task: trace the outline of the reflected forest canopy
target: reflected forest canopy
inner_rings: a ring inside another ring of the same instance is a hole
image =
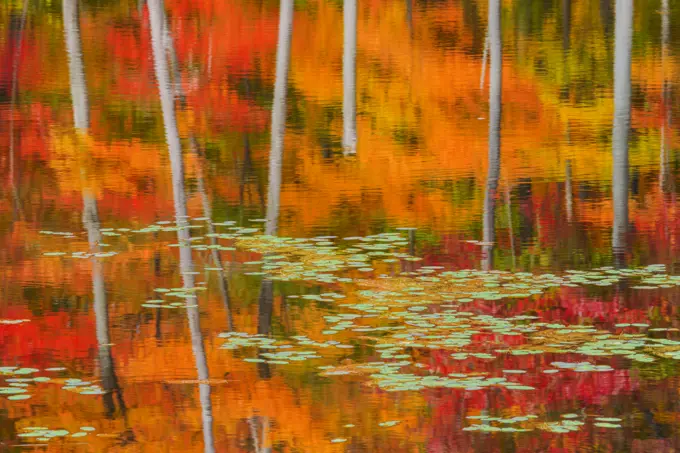
[[[670,0],[480,0],[402,1],[123,0],[119,2],[18,0],[0,4],[0,173],[0,270],[0,451],[230,452],[669,452],[680,451],[680,396],[677,385],[680,355],[680,214],[676,203],[679,173],[677,84],[680,73],[680,3]]]

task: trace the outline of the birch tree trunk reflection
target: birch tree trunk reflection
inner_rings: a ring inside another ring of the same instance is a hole
[[[77,130],[81,132],[86,132],[89,128],[89,111],[88,92],[85,77],[80,34],[79,19],[77,0],[63,0],[62,4],[65,38],[68,57],[70,88],[73,106],[74,125]]]
[[[258,302],[258,323],[257,330],[258,334],[268,336],[271,332],[271,327],[273,312],[273,307],[274,289],[272,280],[265,278],[261,284]],[[271,378],[271,372],[269,364],[265,362],[257,363],[258,374],[261,379],[267,379]]]
[[[111,349],[111,342],[109,330],[109,314],[102,262],[95,256],[100,250],[101,235],[96,196],[91,189],[86,165],[82,164],[80,169],[83,203],[83,223],[88,235],[88,242],[91,255],[93,295],[96,324],[96,335],[98,347],[98,357],[102,387],[106,392],[103,397],[106,414],[110,417],[117,411],[113,395],[117,395],[120,411],[125,416],[126,408],[115,372]],[[82,136],[88,134],[89,126],[89,106],[87,86],[84,71],[77,0],[63,0],[63,16],[66,48],[68,56],[70,88],[79,161],[85,163],[88,159],[87,150],[83,149]]]
[[[628,203],[629,169],[628,144],[630,123],[631,73],[631,61],[633,22],[633,0],[617,0],[615,14],[615,52],[614,75],[614,115],[612,139],[613,170],[612,179],[612,194],[614,209],[614,215],[612,239],[612,247],[615,261],[618,266],[625,266],[626,238],[628,223]]]
[[[489,43],[488,28],[486,34],[484,38],[484,44],[482,60],[482,64],[480,78],[480,91],[484,91],[485,87],[486,75],[486,71],[488,56],[489,47]]]
[[[572,167],[571,160],[567,159],[565,166],[565,205],[567,222],[572,224],[573,218],[573,192],[572,171]]]
[[[662,83],[662,100],[663,112],[661,133],[660,156],[660,167],[659,184],[662,192],[672,192],[670,185],[671,180],[669,172],[669,161],[667,149],[667,141],[670,135],[671,110],[670,107],[670,84],[667,73],[668,47],[670,29],[669,8],[669,0],[662,0],[661,5],[661,42],[662,46],[661,59]]]
[[[266,234],[275,235],[277,231],[280,199],[280,192],[282,173],[283,147],[285,134],[286,112],[286,101],[287,83],[293,22],[293,0],[281,0],[276,61],[276,74],[271,126],[271,147],[269,159],[269,186],[267,199]]]
[[[191,136],[190,141],[190,146],[198,161],[196,173],[197,189],[200,195],[203,208],[203,216],[207,218],[206,227],[210,240],[211,248],[210,252],[214,265],[218,270],[218,284],[220,293],[227,318],[227,330],[231,332],[234,328],[229,291],[229,286],[226,274],[218,248],[219,244],[215,235],[216,231],[212,221],[212,209],[205,185],[205,181],[203,169],[203,165],[205,161],[205,157],[200,150],[195,138]]]
[[[571,4],[572,0],[562,0],[562,44],[564,53],[566,58],[566,53],[570,48],[571,19]]]
[[[248,418],[251,440],[252,440],[255,453],[272,453],[272,448],[269,433],[270,422],[268,417],[252,416]]]
[[[500,15],[500,0],[489,0],[488,23],[490,59],[489,115],[488,144],[488,170],[484,200],[483,221],[482,269],[489,270],[493,267],[493,243],[495,239],[495,208],[497,195],[498,181],[500,173],[500,137],[502,101],[502,49]]]
[[[206,226],[212,247],[210,251],[214,266],[218,269],[218,285],[226,314],[228,331],[234,330],[229,293],[229,287],[219,251],[217,238],[215,236],[215,228],[212,222],[212,211],[205,184],[203,168],[206,159],[199,146],[196,138],[192,133],[189,137],[190,150],[197,160],[198,164],[196,170],[197,189],[200,195],[203,208],[203,215],[207,220]],[[186,96],[182,87],[182,77],[172,36],[165,11],[161,10],[163,14],[162,19],[163,41],[171,68],[168,72],[172,74],[173,78],[174,95],[178,98],[182,109],[186,108]]]
[[[405,0],[406,4],[406,18],[409,32],[409,36],[412,40],[413,38],[413,34],[414,30],[413,25],[413,0]]]
[[[204,451],[214,453],[213,422],[209,373],[200,324],[200,315],[197,298],[194,293],[193,259],[190,245],[190,232],[188,228],[188,219],[186,197],[184,186],[184,167],[181,144],[178,130],[171,82],[165,50],[164,0],[147,0],[151,28],[152,46],[155,72],[160,95],[166,141],[168,146],[171,168],[173,192],[180,260],[180,271],[182,275],[184,291],[194,296],[186,299],[186,308],[191,337],[193,353],[198,376],[203,429]]]
[[[277,52],[275,90],[273,103],[271,141],[271,149],[269,161],[269,185],[268,189],[265,233],[269,235],[276,235],[278,231],[278,222],[280,210],[280,195],[282,180],[282,164],[286,119],[286,97],[288,70],[290,55],[290,45],[293,23],[293,0],[281,0]],[[265,278],[262,282],[258,302],[258,333],[268,335],[270,331],[271,319],[273,311],[273,282]],[[265,363],[258,363],[258,372],[261,378],[267,379],[271,375],[269,365]]]
[[[20,204],[16,178],[16,169],[17,165],[16,158],[15,115],[15,111],[18,98],[18,87],[19,65],[21,54],[29,1],[24,0],[22,9],[22,13],[19,19],[13,16],[10,20],[9,35],[10,49],[13,48],[12,62],[10,103],[9,124],[9,179],[9,184],[13,200],[13,219],[17,220],[23,217]],[[0,86],[0,94],[2,91]]]
[[[344,0],[343,12],[344,16],[344,42],[343,65],[343,136],[342,143],[345,154],[356,154],[357,135],[356,130],[356,57],[357,35],[357,0]]]

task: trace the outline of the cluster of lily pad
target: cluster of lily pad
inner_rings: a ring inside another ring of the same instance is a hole
[[[102,236],[119,236],[125,234],[154,233],[209,228],[211,232],[216,227],[226,228],[227,232],[212,232],[183,239],[187,244],[170,244],[170,246],[188,246],[199,251],[213,249],[231,251],[239,249],[263,254],[262,260],[249,262],[245,265],[260,267],[246,273],[283,281],[297,280],[321,283],[346,283],[362,280],[337,273],[355,270],[366,273],[374,271],[373,261],[392,263],[422,260],[402,251],[410,243],[401,230],[360,237],[348,237],[341,240],[334,236],[321,236],[310,238],[291,238],[260,234],[260,228],[237,226],[235,221],[214,222],[206,217],[191,218],[187,216],[172,221],[166,220],[139,229],[121,228],[100,228]],[[461,304],[475,299],[496,300],[508,297],[528,297],[554,287],[567,286],[610,286],[625,279],[638,278],[641,284],[632,288],[664,288],[680,285],[680,277],[666,275],[664,265],[652,265],[643,268],[631,269],[598,268],[590,271],[567,271],[565,275],[498,272],[487,272],[468,270],[443,272],[440,266],[423,266],[418,269],[399,272],[400,277],[408,277],[415,287],[427,283],[429,287],[404,292],[400,297],[428,296],[427,299],[456,301]],[[74,237],[73,233],[42,231],[46,234]],[[73,252],[73,258],[85,258],[93,255],[85,252]],[[114,252],[93,254],[99,257],[111,256]],[[47,252],[46,255],[65,255],[65,252]],[[228,240],[228,245],[220,244],[216,240]],[[261,222],[265,219],[252,219],[251,222]],[[388,276],[382,275],[376,281]]]
[[[76,259],[87,259],[93,257],[100,258],[104,258],[114,256],[118,254],[118,252],[100,252],[90,253],[79,251],[75,251],[77,252],[72,252],[69,256]],[[44,252],[42,256],[48,256],[52,257],[59,256],[64,256],[69,255],[65,252]]]
[[[28,393],[32,384],[47,382],[51,381],[51,378],[46,376],[31,376],[41,371],[40,369],[23,367],[0,367],[0,376],[10,376],[5,378],[7,386],[0,387],[0,395],[6,396],[8,400],[24,400],[29,399],[33,396]],[[51,371],[49,369],[44,371]]]
[[[334,242],[335,236],[321,236],[313,238],[290,238],[266,235],[243,237],[235,241],[236,246],[252,252],[257,252],[263,254],[263,260],[245,264],[261,266],[261,271],[250,272],[251,275],[266,275],[269,279],[286,281],[301,280],[322,283],[349,283],[355,279],[345,276],[336,276],[338,272],[355,270],[363,273],[374,272],[372,260],[379,260],[390,263],[405,260],[420,260],[415,257],[397,250],[409,244],[400,233],[384,233],[363,237],[351,237],[344,240],[358,243],[348,247],[339,245]],[[216,236],[224,239],[224,234]]]
[[[640,279],[645,287],[654,284],[661,286],[680,280],[666,277],[664,266],[652,266],[636,269],[614,269],[606,266],[589,272],[573,271],[564,275],[477,271],[467,270],[443,272],[440,266],[424,266],[414,271],[368,279],[351,279],[334,275],[340,271],[356,269],[370,271],[368,263],[377,257],[405,259],[404,254],[391,251],[395,247],[406,246],[407,242],[397,232],[360,238],[345,238],[359,243],[348,248],[339,248],[329,236],[307,239],[294,239],[261,235],[236,239],[235,246],[262,253],[263,259],[245,265],[261,267],[261,272],[249,272],[280,280],[303,280],[325,283],[355,283],[358,287],[352,294],[359,302],[343,303],[346,295],[334,293],[298,296],[305,299],[331,303],[354,312],[332,314],[325,317],[330,326],[321,333],[330,335],[345,331],[357,332],[374,341],[376,350],[382,359],[395,361],[357,364],[354,370],[364,367],[375,384],[389,391],[418,390],[429,387],[446,387],[476,390],[491,386],[505,387],[512,390],[530,390],[534,387],[510,381],[506,377],[421,375],[403,371],[407,365],[413,365],[410,351],[417,349],[452,350],[452,358],[463,361],[469,358],[492,360],[504,355],[518,356],[551,353],[575,353],[591,357],[620,355],[635,361],[652,362],[658,357],[680,359],[680,342],[633,333],[614,333],[589,326],[539,322],[537,316],[519,316],[504,318],[463,311],[460,305],[476,300],[496,300],[529,297],[553,288],[588,285],[609,286],[627,279]],[[579,362],[553,362],[552,367],[542,371],[547,374],[568,370],[575,372],[605,372],[614,370],[608,365],[583,361]],[[354,373],[344,366],[322,366],[322,374],[330,376]],[[495,340],[480,350],[474,339],[477,334],[491,334]],[[283,361],[294,354],[276,355],[252,358],[248,361]],[[617,324],[618,329],[648,329],[648,324]],[[503,338],[513,336],[523,338],[519,345],[509,347]],[[524,373],[524,370],[504,370],[506,375]],[[374,326],[366,323],[371,317],[378,322]],[[441,306],[444,310],[434,312],[432,306]],[[650,332],[670,329],[653,327]]]
[[[198,307],[196,301],[197,293],[206,290],[205,286],[199,284],[195,286],[191,287],[163,288],[156,288],[154,291],[163,297],[162,299],[150,299],[140,305],[143,307],[150,308],[167,308],[171,309],[176,308],[193,308]],[[183,301],[170,301],[166,299],[172,297],[179,299]]]
[[[64,385],[61,389],[84,395],[101,395],[106,393],[106,391],[100,387],[100,386],[89,381],[84,381],[80,379],[76,378],[69,378],[64,381]]]
[[[494,432],[529,432],[533,430],[532,428],[511,426],[520,423],[524,424],[527,422],[534,423],[538,416],[530,413],[529,415],[515,416],[507,418],[482,415],[475,415],[465,417],[469,420],[479,421],[479,423],[462,428],[465,431]]]
[[[19,433],[17,436],[21,438],[30,438],[33,440],[43,442],[48,442],[54,439],[69,437],[72,438],[79,438],[84,437],[95,431],[95,427],[85,426],[79,428],[79,431],[72,432],[65,429],[52,429],[44,427],[27,427],[23,428],[23,432]]]
[[[595,357],[622,356],[639,362],[652,362],[657,358],[680,359],[680,341],[663,338],[653,338],[641,333],[615,333],[585,325],[567,325],[556,323],[538,322],[538,317],[524,315],[502,318],[460,310],[457,306],[440,304],[445,310],[435,311],[435,307],[420,305],[393,298],[394,294],[363,292],[362,297],[380,297],[380,303],[339,303],[338,306],[355,312],[329,314],[325,318],[330,327],[323,334],[336,333],[346,330],[362,333],[364,341],[373,339],[376,353],[385,361],[334,366],[330,365],[319,366],[322,375],[331,376],[354,374],[366,375],[378,387],[387,391],[416,391],[435,387],[456,388],[471,391],[495,387],[502,387],[511,390],[533,390],[534,387],[510,380],[508,375],[525,374],[526,370],[503,370],[504,376],[453,374],[441,376],[411,372],[409,367],[426,368],[423,364],[415,363],[411,352],[415,350],[452,350],[451,358],[458,360],[476,359],[483,360],[494,360],[505,355],[517,356],[550,353],[573,353]],[[289,348],[293,346],[264,336],[250,336],[240,333],[228,333],[224,336],[231,339],[224,347],[230,349],[254,345],[264,349]],[[541,371],[546,374],[562,372],[608,372],[613,370],[612,366],[585,361],[567,362],[553,361],[550,368]],[[312,350],[300,355],[287,351],[262,354],[246,361],[278,363],[314,357]],[[304,295],[299,297],[326,302],[339,301],[345,297],[333,297],[333,292],[319,295]],[[481,351],[473,338],[479,334],[492,334],[497,343],[487,342]],[[619,324],[618,329],[650,330],[645,323]],[[505,337],[521,336],[525,340],[518,345],[510,346],[503,341]],[[319,343],[306,337],[294,337],[304,344],[317,346],[331,343]],[[549,424],[558,432],[568,428]],[[369,325],[366,321],[377,321],[376,325]]]
[[[451,310],[434,313],[423,313],[419,311],[402,310],[386,312],[380,319],[393,324],[373,329],[358,326],[353,329],[364,332],[378,330],[379,335],[374,336],[376,353],[389,362],[374,362],[356,366],[371,371],[368,376],[380,387],[391,391],[404,390],[419,390],[429,387],[447,387],[474,390],[494,385],[517,390],[530,390],[531,387],[509,381],[502,377],[421,375],[401,371],[403,367],[413,364],[410,351],[419,349],[442,350],[453,350],[451,357],[456,360],[466,360],[470,359],[493,360],[505,355],[518,356],[552,353],[573,353],[589,356],[621,356],[640,362],[653,362],[658,357],[680,360],[680,341],[663,338],[651,338],[641,334],[616,334],[589,326],[566,326],[561,324],[536,322],[534,316],[517,316],[508,319]],[[611,366],[588,361],[572,362],[555,361],[543,373],[550,374],[561,371],[586,372],[606,372],[614,370]],[[499,339],[497,343],[490,343],[481,352],[473,337],[480,333],[492,334]],[[502,342],[505,336],[523,336],[525,343],[511,347]],[[325,367],[324,375],[350,374],[344,367],[333,370]],[[331,320],[344,327],[350,327],[342,316],[330,316]],[[505,374],[523,374],[525,370],[503,370]],[[367,309],[353,304],[354,309]]]
[[[534,390],[534,387],[510,380],[505,377],[490,377],[485,373],[451,373],[446,376],[431,374],[417,374],[413,372],[404,371],[404,369],[413,366],[417,368],[425,368],[424,364],[414,363],[408,359],[396,362],[388,362],[382,361],[336,366],[321,366],[323,376],[356,375],[367,375],[381,389],[392,392],[405,391],[417,391],[429,388],[445,388],[460,389],[470,391],[481,390],[492,387],[501,387],[511,390]]]
[[[537,415],[532,414],[507,418],[482,415],[478,415],[468,416],[467,419],[480,422],[463,428],[464,431],[470,431],[491,433],[502,432],[530,432],[536,430],[541,430],[556,433],[564,434],[575,431],[579,431],[582,427],[586,425],[585,416],[572,413],[561,415],[560,420],[552,421],[539,421]],[[595,427],[615,429],[616,428],[621,428],[621,419],[614,417],[595,417],[593,424]],[[516,424],[520,424],[519,428]]]
[[[245,274],[283,281],[303,281],[325,285],[345,284],[346,295],[331,291],[290,297],[337,305],[343,312],[325,316],[328,327],[322,333],[330,336],[345,331],[361,333],[365,342],[370,340],[382,361],[337,366],[327,365],[319,367],[324,376],[353,374],[366,375],[370,381],[385,391],[417,391],[429,388],[448,388],[475,391],[495,387],[523,391],[535,389],[512,379],[513,375],[523,375],[527,370],[502,370],[503,376],[492,376],[487,373],[453,373],[443,376],[423,372],[424,364],[415,363],[412,352],[416,350],[448,350],[453,360],[495,360],[506,355],[521,356],[551,353],[581,355],[590,359],[572,362],[554,361],[542,373],[577,372],[610,372],[611,366],[594,362],[600,357],[620,356],[638,362],[653,362],[659,359],[680,360],[680,341],[652,337],[653,333],[674,330],[666,327],[651,327],[644,323],[622,323],[616,325],[616,333],[591,326],[541,322],[537,316],[518,316],[503,318],[466,311],[462,308],[470,302],[532,297],[553,289],[565,287],[609,287],[629,280],[631,289],[642,290],[680,286],[680,276],[667,275],[664,265],[654,265],[633,269],[603,267],[588,271],[567,271],[562,275],[470,270],[446,271],[441,266],[426,266],[405,270],[392,267],[389,275],[375,275],[376,263],[395,263],[421,260],[402,251],[410,242],[399,232],[339,239],[333,236],[290,238],[259,234],[259,228],[240,227],[229,221],[210,223],[225,230],[191,237],[171,246],[188,246],[197,251],[233,251],[238,249],[262,254],[261,260],[243,263]],[[325,348],[354,348],[336,341],[318,341],[305,337],[294,337],[287,341],[239,332],[230,332],[219,335],[226,340],[223,349],[255,348],[256,353],[242,360],[255,363],[286,364],[324,357],[319,352]],[[142,306],[150,308],[181,308],[205,287],[191,288],[157,288],[163,298],[149,300]],[[101,229],[103,236],[118,236],[125,233],[154,233],[205,228],[200,224],[191,224],[188,217],[176,222],[164,221],[139,229]],[[515,417],[511,419],[490,418],[465,430],[512,432],[529,429],[507,425],[530,421]],[[578,430],[584,422],[565,416],[562,420],[535,424],[534,428],[560,433]],[[66,389],[98,392],[87,387],[90,383],[67,382]],[[491,338],[481,347],[474,338],[481,334]],[[598,420],[595,426],[612,428],[611,420]],[[89,257],[85,252],[74,252],[73,257]],[[197,218],[193,221],[210,222],[208,218]],[[352,303],[345,303],[346,296],[352,296]],[[168,301],[170,296],[184,301]],[[506,341],[510,336],[519,341]]]
[[[483,390],[492,387],[501,387],[510,390],[535,390],[534,387],[509,380],[504,377],[489,377],[479,374],[452,373],[447,376],[429,375],[421,375],[410,373],[394,372],[396,368],[387,366],[380,369],[380,371],[370,376],[380,388],[387,391],[405,391],[422,390],[428,388],[443,388],[460,389],[468,391],[472,391]]]
[[[76,237],[75,233],[71,232],[61,232],[45,230],[41,230],[40,232],[39,230],[39,234],[46,235],[50,235],[62,237],[67,238],[74,238]]]
[[[386,428],[392,427],[397,425],[401,423],[401,421],[399,420],[390,420],[386,421],[377,423],[379,427]],[[348,441],[348,439],[346,438],[335,438],[330,440],[331,443],[343,443]],[[346,428],[353,428],[356,426],[353,424],[347,424],[342,427]]]
[[[36,384],[52,382],[63,383],[62,390],[69,391],[83,395],[100,395],[106,393],[99,385],[76,378],[56,379],[44,375],[36,376],[37,373],[47,372],[48,373],[56,373],[66,370],[62,367],[54,367],[41,370],[37,368],[10,366],[0,367],[0,376],[3,376],[7,386],[0,387],[0,395],[4,396],[9,400],[17,401],[30,399],[33,395],[29,392],[33,389]]]
[[[323,357],[320,353],[321,349],[329,348],[344,349],[353,349],[354,346],[335,341],[318,342],[310,339],[306,336],[293,336],[290,341],[280,341],[261,334],[250,334],[243,332],[224,332],[218,335],[227,341],[221,345],[222,349],[236,350],[243,348],[255,348],[259,350],[256,357],[249,357],[242,359],[246,362],[257,363],[267,363],[281,365],[285,365],[291,362],[299,362]],[[296,350],[296,346],[305,349]]]

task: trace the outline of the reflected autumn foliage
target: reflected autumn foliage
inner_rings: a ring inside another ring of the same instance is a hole
[[[149,11],[143,1],[80,2],[79,24],[90,108],[88,134],[75,133],[61,2],[31,5],[22,24],[23,1],[0,6],[0,149],[14,151],[0,156],[0,319],[30,319],[26,324],[0,326],[0,366],[66,367],[66,374],[89,380],[104,379],[98,347],[109,348],[125,409],[110,411],[104,398],[63,391],[61,381],[39,385],[32,400],[13,402],[0,397],[0,439],[12,439],[25,426],[77,427],[92,424],[100,435],[86,438],[94,451],[205,451],[205,412],[192,343],[199,336],[206,345],[215,451],[359,452],[598,451],[678,451],[678,377],[673,365],[661,364],[656,369],[614,358],[615,372],[542,374],[554,356],[507,356],[490,363],[482,359],[454,360],[448,351],[423,351],[413,355],[430,373],[489,372],[498,375],[505,369],[538,371],[512,377],[537,388],[530,392],[506,390],[386,392],[355,376],[321,378],[315,365],[270,366],[267,374],[220,347],[219,333],[231,328],[255,334],[260,327],[273,336],[307,335],[320,341],[334,307],[286,297],[311,289],[299,283],[274,284],[266,288],[271,314],[259,316],[261,282],[242,264],[261,259],[255,253],[197,251],[192,257],[208,289],[198,297],[200,328],[189,334],[185,310],[141,308],[143,302],[158,297],[154,289],[181,287],[180,256],[170,233],[104,239],[120,254],[102,261],[112,346],[97,343],[91,261],[41,255],[45,252],[87,250],[82,218],[84,191],[93,196],[102,228],[138,228],[176,216],[173,189],[154,64]],[[488,2],[447,0],[433,3],[389,0],[359,1],[356,20],[356,155],[343,156],[343,9],[341,3],[311,0],[294,4],[285,112],[278,228],[280,235],[300,236],[369,234],[404,226],[419,228],[409,235],[409,246],[427,265],[469,270],[480,266],[482,227],[488,162],[489,96],[483,64]],[[494,268],[554,272],[610,264],[614,208],[611,200],[614,14],[607,2],[506,2],[501,2],[502,100],[500,171],[494,178]],[[278,3],[246,0],[167,0],[160,53],[168,61],[169,104],[174,107],[188,214],[246,222],[265,216],[279,11]],[[656,18],[658,5],[635,3],[632,79],[628,243],[628,264],[673,263],[678,253],[677,172],[674,75],[680,70],[668,29]],[[670,289],[642,293],[623,285],[596,289],[566,288],[510,302],[471,302],[470,312],[506,317],[530,313],[545,321],[612,328],[619,323],[647,323],[679,328],[678,296]],[[627,417],[626,429],[612,432],[589,427],[576,433],[487,434],[464,432],[468,415],[535,413],[553,419],[568,411]],[[347,364],[377,359],[372,349],[360,344],[355,352],[328,351],[328,361]],[[477,335],[473,340],[483,348],[514,347],[524,340],[517,336]],[[39,231],[76,231],[76,240],[47,236]],[[216,262],[226,267],[220,277],[201,271]],[[43,451],[69,451],[69,443],[50,442]],[[680,10],[666,6],[664,14],[677,24]],[[397,268],[385,264],[377,273],[393,274]],[[378,424],[389,419],[401,422],[389,429]]]

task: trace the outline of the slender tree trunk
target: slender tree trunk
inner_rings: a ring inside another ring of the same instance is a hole
[[[262,448],[262,453],[272,453],[272,448],[271,441],[269,433],[270,427],[270,422],[268,417],[262,417],[262,443],[261,441]]]
[[[269,160],[269,182],[266,213],[266,226],[265,233],[269,235],[276,235],[278,231],[278,224],[280,212],[280,195],[282,180],[283,145],[285,133],[286,115],[286,96],[288,71],[290,56],[290,45],[293,23],[293,0],[281,0],[277,52],[275,89],[272,114],[271,149]],[[261,285],[258,305],[259,310],[258,333],[269,335],[273,306],[273,282],[265,278]],[[271,375],[267,363],[262,363],[258,368],[261,378],[267,378]],[[249,148],[245,151],[249,153]],[[249,159],[249,154],[245,156]]]
[[[280,200],[280,193],[282,177],[283,149],[285,133],[286,113],[286,102],[287,82],[290,57],[290,52],[293,23],[293,0],[281,0],[276,61],[276,74],[271,127],[271,149],[269,159],[269,186],[267,198],[266,234],[273,235],[277,234]]]
[[[200,195],[203,208],[203,214],[208,220],[206,224],[211,246],[213,247],[210,251],[213,264],[218,269],[218,284],[223,304],[227,318],[227,325],[228,331],[234,330],[229,291],[229,286],[219,250],[215,248],[219,245],[216,237],[214,237],[215,232],[215,228],[212,222],[212,209],[206,190],[203,169],[204,158],[199,150],[196,140],[192,137],[190,141],[192,150],[196,157],[198,162],[197,171],[197,188]]]
[[[560,94],[560,99],[565,100],[570,98],[571,82],[571,67],[569,64],[569,55],[571,42],[570,38],[571,32],[571,17],[572,13],[571,8],[571,4],[572,0],[562,0],[562,57],[563,67],[565,72],[564,77],[564,81],[561,87]]]
[[[669,0],[662,0],[661,12],[662,24],[661,40],[662,46],[661,63],[661,67],[663,79],[662,86],[662,95],[663,115],[661,133],[659,183],[662,192],[670,192],[670,185],[669,164],[668,166],[669,157],[667,151],[667,141],[669,133],[671,111],[670,106],[670,85],[667,74],[668,46],[670,29],[669,6]]]
[[[571,19],[571,4],[572,0],[562,0],[562,39],[563,51],[568,51],[570,47]]]
[[[10,106],[9,143],[9,184],[12,192],[13,202],[13,215],[15,219],[19,219],[23,217],[17,188],[16,175],[17,171],[16,154],[16,142],[14,120],[17,101],[18,99],[18,90],[19,64],[22,50],[23,38],[26,22],[29,0],[24,0],[23,4],[21,17],[18,24],[18,31],[14,26],[10,27],[10,38],[15,45],[12,60]],[[16,22],[12,21],[12,26]]]
[[[173,97],[173,92],[165,50],[164,23],[164,0],[148,0],[149,14],[150,19],[154,65],[161,101],[166,141],[168,145],[171,167],[173,192],[180,257],[180,271],[182,275],[184,288],[187,293],[194,294],[195,283],[193,273],[194,267],[188,225],[187,205],[184,184],[184,167],[181,143],[178,130]],[[211,399],[211,388],[209,382],[209,372],[200,323],[200,314],[196,295],[185,300],[194,358],[198,376],[203,428],[204,452],[214,453],[213,422]]]
[[[631,79],[631,59],[633,24],[633,0],[617,0],[615,15],[615,52],[614,75],[614,115],[612,139],[613,168],[612,181],[612,193],[614,209],[614,217],[612,239],[613,251],[616,263],[621,266],[625,265],[625,254],[627,245],[626,238],[629,220],[628,215],[629,167],[628,145],[630,122]]]
[[[255,453],[271,453],[272,449],[269,433],[270,422],[268,417],[252,416],[248,418],[248,422],[250,429],[250,433]],[[260,425],[262,433],[260,437]]]
[[[263,279],[260,290],[258,302],[258,325],[257,330],[258,334],[266,336],[270,335],[271,331],[271,326],[273,314],[273,300],[274,294],[273,281],[269,279]],[[269,379],[271,376],[271,371],[268,363],[258,363],[258,373],[261,379]]]
[[[264,335],[266,336],[270,334],[271,330],[271,324],[273,312],[273,281],[266,279],[262,281],[260,294],[258,303],[259,307],[258,324],[258,334]]]
[[[98,357],[102,386],[105,391],[103,401],[108,418],[112,417],[116,411],[114,395],[117,395],[121,413],[125,416],[126,408],[115,371],[111,348],[109,325],[109,316],[104,274],[102,262],[96,255],[100,250],[101,235],[96,196],[89,186],[89,178],[85,168],[80,168],[83,203],[83,223],[87,233],[92,265],[92,277],[96,335],[98,346]],[[74,121],[74,125],[79,136],[77,140],[78,153],[87,153],[80,142],[80,136],[89,134],[89,104],[81,44],[79,18],[77,0],[63,0],[63,15],[66,46],[69,62],[69,75]]]
[[[357,144],[356,119],[356,59],[357,37],[357,0],[344,0],[343,12],[344,16],[344,43],[343,66],[343,146],[345,154],[356,154]]]
[[[163,23],[163,40],[169,61],[173,87],[174,96],[179,100],[182,105],[185,101],[185,97],[181,82],[181,74],[173,38],[169,26],[166,12],[162,10],[163,16],[162,25]]]
[[[248,135],[244,133],[244,156],[243,160],[241,164],[239,183],[239,205],[242,210],[244,205],[245,199],[245,190],[249,175],[250,171],[250,145]]]
[[[500,173],[500,140],[502,97],[502,50],[500,12],[501,8],[500,0],[489,0],[488,20],[490,59],[489,119],[488,140],[488,170],[484,202],[483,226],[482,268],[489,271],[493,266],[493,243],[495,239],[495,209],[497,194],[498,181]]]
[[[405,0],[406,6],[406,18],[409,32],[409,36],[412,40],[413,38],[413,34],[414,30],[413,23],[413,0]]]
[[[480,79],[480,90],[484,91],[484,87],[486,78],[486,71],[488,56],[489,47],[489,43],[488,28],[484,40],[484,47],[483,52],[482,65]]]
[[[70,87],[73,106],[74,123],[75,127],[78,131],[85,132],[89,129],[89,115],[88,92],[85,77],[80,34],[79,19],[77,0],[63,0],[63,17],[65,34],[69,65]]]
[[[516,266],[516,259],[515,244],[514,229],[512,215],[512,211],[511,188],[509,182],[505,188],[505,194],[506,212],[508,224],[508,230],[509,242],[511,253],[512,264],[513,270]]]
[[[91,257],[92,265],[92,271],[94,306],[96,325],[96,335],[98,346],[98,357],[102,386],[106,393],[102,396],[107,417],[113,417],[116,412],[115,398],[117,394],[119,408],[122,415],[126,416],[126,408],[115,370],[111,347],[108,305],[103,268],[100,258],[95,256]],[[92,194],[84,189],[83,194],[84,207],[83,222],[88,233],[88,238],[90,253],[94,255],[100,251],[99,244],[101,240],[100,226],[98,215],[97,200]]]
[[[195,136],[192,134],[189,138],[190,149],[196,158],[198,163],[197,168],[197,187],[200,195],[205,217],[209,219],[207,223],[207,229],[210,236],[210,242],[213,247],[210,251],[214,266],[220,269],[218,273],[219,278],[218,283],[227,318],[227,327],[229,331],[233,331],[233,322],[231,310],[228,284],[219,251],[216,247],[218,243],[217,239],[214,237],[215,229],[212,223],[212,211],[209,198],[208,198],[205,185],[203,167],[205,160],[203,153],[200,150]],[[174,84],[174,94],[180,101],[182,108],[186,108],[186,97],[182,85],[182,79],[173,39],[165,12],[163,10],[163,36],[164,44],[168,57]]]
[[[573,219],[573,194],[572,171],[571,160],[567,158],[565,169],[565,199],[567,222],[571,223]]]

